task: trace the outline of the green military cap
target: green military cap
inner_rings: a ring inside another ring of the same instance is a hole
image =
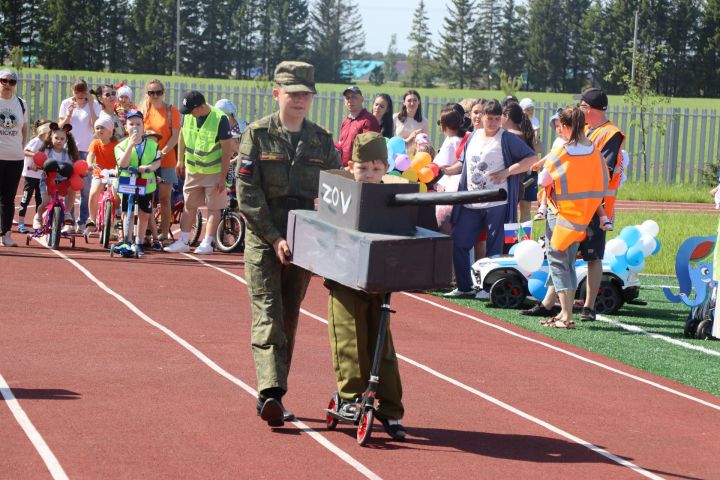
[[[356,136],[353,145],[352,161],[359,163],[380,160],[387,164],[388,152],[384,137],[379,132],[366,132]]]
[[[308,63],[295,61],[283,61],[277,65],[274,74],[274,82],[284,88],[289,93],[302,92],[317,93],[315,89],[314,72],[314,66]]]

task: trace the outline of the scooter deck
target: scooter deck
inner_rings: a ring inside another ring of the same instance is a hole
[[[358,425],[361,415],[361,411],[359,408],[354,417],[349,417],[342,414],[333,410],[326,409],[325,411],[328,415],[337,420],[341,423],[348,424]]]

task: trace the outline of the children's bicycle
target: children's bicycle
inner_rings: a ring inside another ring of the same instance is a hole
[[[72,234],[62,232],[65,215],[64,197],[60,195],[59,186],[62,182],[67,181],[65,177],[57,175],[52,177],[48,176],[46,182],[53,182],[52,195],[52,199],[42,216],[42,226],[26,236],[26,245],[28,245],[32,239],[44,236],[48,236],[48,245],[52,250],[58,250],[61,238],[65,238],[69,240],[72,248],[75,248],[75,238]]]
[[[115,178],[117,178],[117,171],[104,169],[100,171],[98,176],[105,187],[98,200],[98,208],[95,222],[99,233],[100,242],[105,249],[109,248],[112,234],[115,212],[119,204],[119,198],[115,191],[113,184]],[[89,239],[90,233],[86,231],[84,235],[86,243]]]
[[[216,247],[222,252],[227,253],[237,250],[244,251],[245,223],[243,216],[239,213],[234,179],[233,168],[231,167],[228,173],[228,180],[226,184],[229,198],[229,206],[221,210],[221,215],[216,232]]]
[[[126,171],[131,175],[118,177],[118,193],[128,195],[127,208],[123,228],[123,237],[120,242],[110,248],[110,256],[112,257],[117,254],[125,258],[139,258],[137,246],[133,240],[139,211],[138,202],[139,197],[145,194],[147,181],[141,177],[137,168],[131,167],[129,168],[119,168],[119,171]]]
[[[183,181],[181,178],[178,183],[173,185],[171,196],[171,217],[169,234],[171,239],[175,240],[173,232],[173,225],[179,225],[181,220],[184,208],[184,200],[182,192],[182,185]],[[198,208],[195,221],[191,226],[189,246],[196,246],[202,230],[203,219],[201,211]],[[154,204],[154,218],[158,228],[161,224],[162,213],[157,200]]]

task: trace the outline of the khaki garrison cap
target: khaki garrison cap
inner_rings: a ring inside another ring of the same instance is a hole
[[[317,93],[315,89],[314,73],[314,69],[313,65],[304,62],[292,61],[283,61],[277,65],[274,74],[274,82],[284,88],[286,92],[291,93],[302,92]]]
[[[374,132],[366,132],[356,136],[353,145],[352,161],[360,163],[378,160],[380,160],[387,164],[388,152],[384,137],[380,133]]]

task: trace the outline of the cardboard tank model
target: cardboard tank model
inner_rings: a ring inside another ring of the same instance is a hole
[[[379,330],[368,386],[352,418],[341,415],[337,392],[333,395],[326,410],[326,422],[328,429],[334,429],[338,422],[357,424],[356,441],[363,446],[371,434],[375,408],[375,394],[379,381],[378,372],[381,352],[390,311],[390,291],[438,289],[448,287],[452,278],[452,239],[446,235],[418,227],[418,209],[420,205],[472,203],[507,199],[506,190],[446,193],[419,193],[418,183],[387,183],[375,184],[355,182],[350,173],[340,170],[320,172],[318,211],[294,210],[289,212],[287,238],[292,254],[292,263],[350,288],[367,292],[384,294]]]

